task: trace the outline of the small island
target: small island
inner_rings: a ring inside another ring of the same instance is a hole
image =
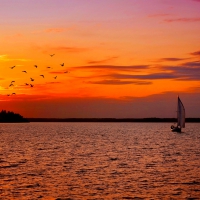
[[[0,113],[0,123],[15,123],[26,122],[30,122],[26,119],[22,117],[24,116],[21,116],[21,115],[10,111],[2,110]]]

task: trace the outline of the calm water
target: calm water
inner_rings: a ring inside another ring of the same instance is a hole
[[[183,133],[171,133],[170,128],[171,124],[167,123],[30,123],[28,124],[0,124],[0,200],[14,199],[25,200],[33,200],[37,199],[52,200],[77,200],[82,199],[95,200],[114,199],[118,200],[129,199],[186,199],[190,200],[195,199],[200,199],[200,124],[188,124]]]

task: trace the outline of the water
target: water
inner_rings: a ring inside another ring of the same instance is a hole
[[[26,124],[0,124],[0,200],[33,200],[37,199],[52,200],[77,200],[86,199],[90,200],[135,199],[185,199],[189,200],[196,199],[200,199],[200,124],[192,123],[188,124],[183,133],[174,133],[170,131],[171,124],[167,123],[30,123]]]

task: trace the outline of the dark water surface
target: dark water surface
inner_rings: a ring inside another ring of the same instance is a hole
[[[186,199],[190,200],[195,199],[200,199],[200,124],[191,123],[186,125],[183,133],[174,133],[170,131],[171,124],[167,123],[31,123],[27,124],[0,124],[0,200],[33,200],[37,199],[52,200],[77,200],[82,199],[95,200],[114,199],[118,200],[129,199]]]

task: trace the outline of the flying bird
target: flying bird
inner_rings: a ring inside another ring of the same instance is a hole
[[[23,71],[21,72],[27,73],[27,71]]]
[[[64,66],[64,63],[61,63],[63,64],[59,64],[62,66]]]
[[[51,58],[52,57],[56,54],[50,54]]]
[[[11,68],[12,69],[16,67],[14,66],[13,66],[9,68]]]
[[[34,81],[34,79],[32,78],[29,79],[32,81]]]
[[[14,86],[12,83],[9,85],[9,87]]]
[[[31,85],[30,83],[30,87],[33,87],[32,83]]]
[[[44,75],[40,75],[40,76],[44,78]]]
[[[26,83],[24,84],[28,86],[30,84]]]
[[[50,69],[51,67],[50,66],[46,67]]]
[[[67,71],[63,72],[66,73],[70,73]]]
[[[56,76],[52,78],[56,79],[58,77]]]
[[[35,65],[33,66],[36,68],[39,66]]]
[[[14,82],[16,81],[11,81],[11,84]]]
[[[16,95],[16,93],[12,93],[12,95]]]

